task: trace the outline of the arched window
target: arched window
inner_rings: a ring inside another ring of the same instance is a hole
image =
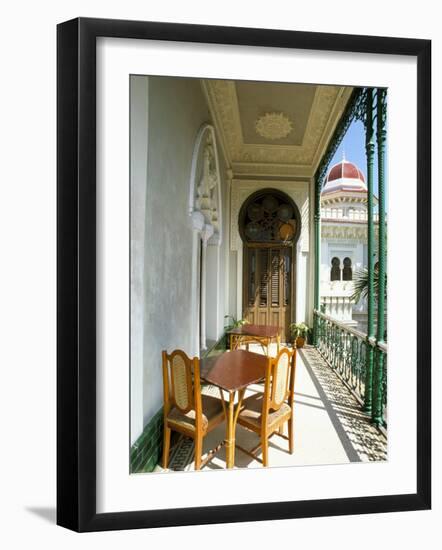
[[[330,279],[332,281],[341,280],[341,278],[340,259],[336,257],[334,257],[331,262],[331,266]]]
[[[343,261],[343,280],[346,281],[351,281],[352,279],[352,263],[350,258],[346,257]]]
[[[300,225],[300,218],[299,213],[294,203],[288,196],[281,192],[273,189],[267,189],[254,194],[245,202],[241,208],[239,216],[239,226],[240,234],[244,242],[249,243],[270,243],[284,245],[292,245],[297,239],[299,235]]]

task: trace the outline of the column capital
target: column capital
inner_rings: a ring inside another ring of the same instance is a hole
[[[204,248],[205,247],[207,247],[208,242],[214,233],[214,227],[210,224],[205,224],[201,232],[201,236]]]
[[[197,210],[193,210],[190,215],[192,224],[192,227],[195,231],[200,232],[203,230],[205,224],[205,220],[204,216],[201,212]]]

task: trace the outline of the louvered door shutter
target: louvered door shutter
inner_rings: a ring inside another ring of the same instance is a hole
[[[271,282],[270,286],[271,300],[271,307],[279,307],[280,303],[280,266],[279,268],[280,260],[280,251],[277,249],[271,249]]]
[[[270,252],[266,249],[257,250],[259,259],[259,307],[267,307],[268,303],[268,292],[269,270],[268,261],[269,253]]]

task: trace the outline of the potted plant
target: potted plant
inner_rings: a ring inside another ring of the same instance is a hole
[[[224,330],[226,334],[231,330],[238,327],[242,326],[245,324],[247,324],[247,320],[243,319],[237,319],[232,315],[225,315],[224,317],[225,321]],[[226,348],[229,349],[230,345],[229,338],[226,338]]]
[[[303,322],[299,323],[290,323],[290,330],[294,345],[297,348],[302,348],[305,344],[306,339],[309,331],[309,327]]]

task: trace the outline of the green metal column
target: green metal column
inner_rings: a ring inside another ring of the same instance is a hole
[[[375,145],[373,118],[373,102],[375,90],[369,87],[366,92],[365,120],[366,140],[367,172],[367,186],[368,196],[367,219],[367,228],[368,236],[367,240],[368,256],[368,309],[367,332],[368,341],[374,339],[374,236],[373,213],[373,172]],[[373,374],[374,352],[372,345],[367,344],[366,365],[365,394],[365,398],[364,409],[368,414],[372,414],[373,392]]]
[[[321,181],[319,177],[315,177],[315,191],[314,214],[314,235],[315,239],[314,278],[314,309],[319,311],[320,289],[320,257],[321,235],[321,229],[320,225],[321,215],[320,201],[321,195]],[[314,316],[313,339],[313,343],[316,347],[318,343],[319,321],[316,315]]]
[[[385,155],[386,133],[386,89],[377,89],[377,136],[378,158],[378,209],[379,213],[378,232],[378,273],[377,328],[377,341],[384,344],[385,322],[384,316],[385,308],[385,280],[386,264],[385,260],[386,246],[385,209]],[[383,385],[384,363],[384,354],[378,347],[377,352],[377,358],[373,386],[373,401],[372,420],[377,425],[381,425],[383,418]]]

